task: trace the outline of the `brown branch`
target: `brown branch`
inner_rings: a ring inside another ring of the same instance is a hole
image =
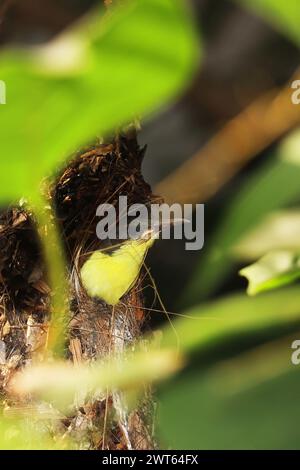
[[[300,123],[300,106],[292,104],[291,97],[292,91],[289,83],[281,91],[273,90],[259,98],[251,104],[237,116],[226,124],[203,148],[157,185],[154,192],[161,195],[170,204],[174,202],[185,203],[203,202],[209,199],[245,165],[273,142]]]

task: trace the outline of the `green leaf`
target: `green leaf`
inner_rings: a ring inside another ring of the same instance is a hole
[[[289,0],[285,2],[281,0],[236,0],[240,3],[260,15],[272,24],[277,29],[283,33],[299,46],[300,46],[300,32],[299,28],[300,20],[300,15],[299,0]]]
[[[292,210],[288,210],[275,212],[265,218],[262,222],[234,245],[232,250],[232,254],[239,259],[254,260],[261,257],[269,251],[282,250],[300,251],[300,211],[296,209]]]
[[[151,353],[142,351],[125,355],[121,358],[116,357],[108,361],[74,367],[74,365],[63,362],[56,362],[49,364],[36,365],[25,369],[14,381],[14,388],[17,393],[26,394],[35,394],[61,406],[66,406],[72,403],[76,393],[82,395],[93,392],[104,392],[108,389],[125,389],[139,387],[145,383],[160,380],[172,374],[181,367],[182,362],[176,351],[168,350],[158,351],[154,349]]]
[[[197,351],[198,375],[185,374],[163,386],[160,392],[160,414],[158,423],[161,433],[161,445],[184,449],[276,448],[288,448],[299,445],[297,403],[300,389],[299,372],[294,373],[290,381],[288,373],[293,372],[291,361],[291,344],[295,338],[272,348],[271,352],[262,348],[259,353],[249,357],[241,357],[230,361],[226,366],[222,363],[208,371],[203,369],[207,368],[207,355],[217,351],[235,351],[237,344],[242,345],[251,338],[256,340],[266,333],[269,337],[276,336],[283,331],[299,330],[300,320],[300,289],[292,287],[254,297],[237,294],[229,296],[220,300],[200,305],[184,313],[185,316],[173,323],[174,330],[167,328],[164,332],[162,346],[168,348],[179,346],[181,351],[190,354]],[[291,422],[291,433],[287,432],[287,424]]]
[[[133,0],[125,2],[102,19],[98,13],[85,22],[47,45],[23,50],[8,49],[0,55],[1,80],[5,81],[7,92],[7,104],[0,106],[1,152],[0,199],[9,199],[36,194],[41,178],[57,167],[71,153],[84,143],[131,121],[134,117],[152,112],[177,95],[190,77],[196,62],[196,39],[189,13],[181,0]]]
[[[232,247],[251,229],[263,221],[266,215],[279,208],[285,207],[300,196],[300,188],[299,184],[300,176],[299,151],[300,139],[300,132],[296,131],[284,140],[280,147],[276,156],[266,162],[248,178],[246,182],[236,194],[231,202],[225,210],[216,232],[200,254],[198,266],[184,293],[184,302],[189,305],[200,300],[214,291],[220,284],[224,278],[232,270]]]
[[[53,410],[53,408],[42,405],[38,407],[32,406],[12,408],[5,413],[11,416],[0,419],[0,450],[65,450],[75,448],[69,436],[56,434],[54,438],[50,430],[54,428],[56,423],[59,423],[59,419],[63,419],[63,416]]]
[[[246,267],[239,271],[239,274],[245,277],[248,281],[247,293],[250,295],[255,295],[261,292],[277,288],[287,284],[289,284],[300,278],[300,259],[299,255],[289,251],[278,251],[274,252],[271,252],[264,256],[258,261]]]
[[[299,449],[300,434],[299,430],[300,410],[299,404],[300,382],[299,368],[291,364],[291,345],[294,338],[287,338],[270,345],[265,345],[235,358],[217,364],[206,372],[202,370],[196,374],[185,375],[168,383],[160,392],[160,403],[159,428],[163,447],[170,446],[177,449]]]
[[[256,297],[249,297],[244,294],[237,294],[226,297],[219,300],[201,304],[183,313],[188,318],[182,318],[173,323],[174,329],[166,328],[163,337],[163,346],[167,348],[179,347],[184,352],[198,351],[198,353],[204,352],[222,342],[230,341],[246,335],[251,336],[263,332],[274,332],[288,326],[300,325],[300,287],[290,287],[283,290],[266,293]]]

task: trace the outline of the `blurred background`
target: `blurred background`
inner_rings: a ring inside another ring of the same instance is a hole
[[[216,0],[193,0],[190,6],[203,53],[195,74],[177,101],[142,121],[139,143],[148,147],[143,166],[144,176],[156,193],[164,196],[167,202],[205,203],[205,244],[201,252],[184,250],[184,240],[159,241],[149,254],[148,263],[167,310],[202,316],[209,314],[216,319],[214,323],[192,322],[189,328],[179,324],[178,332],[185,336],[184,344],[190,359],[183,373],[159,388],[161,437],[163,445],[184,448],[299,448],[300,437],[297,422],[300,415],[297,405],[300,383],[294,369],[290,372],[291,343],[300,335],[298,287],[280,288],[299,278],[300,226],[299,204],[300,200],[299,137],[289,136],[300,123],[300,106],[291,104],[291,83],[298,78],[300,37],[295,41],[298,19],[300,24],[300,4],[292,0],[287,0],[283,8],[278,0],[263,2],[269,7],[261,12],[258,2]],[[47,41],[87,13],[98,2],[83,0],[6,0],[0,4],[0,44],[39,44]],[[241,277],[238,271],[274,250],[292,257],[282,262],[277,256]],[[153,327],[164,327],[165,315],[152,313],[150,322]],[[278,12],[285,7],[292,25],[291,30],[282,24]],[[250,299],[246,293],[248,282],[253,294],[279,287],[272,293]],[[147,294],[151,303],[154,294],[150,289]]]
[[[215,182],[212,192],[208,187],[207,173],[212,163],[203,148],[229,121],[255,102],[263,99],[270,92],[290,83],[299,63],[299,49],[295,44],[263,18],[234,2],[225,0],[193,0],[191,4],[204,55],[199,62],[198,72],[179,101],[143,122],[139,138],[140,144],[148,146],[143,168],[145,178],[156,190],[156,185],[188,159],[198,155],[196,164],[198,193],[192,202],[205,202],[205,246],[219,223],[222,211],[237,190],[254,170],[263,163],[281,135],[268,144],[268,137],[262,151],[259,141],[261,137],[257,131],[259,116],[255,115],[255,109],[248,119],[247,137],[257,141],[257,150],[254,145],[251,156],[243,155],[245,143],[241,143],[241,155],[237,162],[230,161],[220,169],[217,161],[212,169],[214,178],[218,178],[218,172],[228,172],[228,180]],[[46,42],[98,4],[97,0],[44,0],[38,3],[30,0],[3,0],[1,6],[2,18],[0,32],[0,44],[37,44]],[[176,308],[181,294],[184,290],[193,271],[201,261],[202,253],[184,250],[184,241],[172,240],[158,243],[150,255],[150,262],[163,298],[170,309]],[[237,270],[222,283],[214,295],[237,288],[245,287],[245,282],[236,274]],[[219,163],[227,149],[220,147],[219,151]]]

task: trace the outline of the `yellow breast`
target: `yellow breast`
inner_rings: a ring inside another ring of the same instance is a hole
[[[94,252],[84,264],[81,270],[81,278],[83,285],[90,296],[99,298],[103,300],[108,304],[112,305],[116,305],[122,296],[128,292],[136,280],[143,263],[143,261],[148,249],[154,243],[154,238],[147,240],[134,240],[126,242],[117,250],[110,254],[99,251]]]

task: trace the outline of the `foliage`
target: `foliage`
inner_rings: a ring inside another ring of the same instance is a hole
[[[185,292],[185,299],[188,303],[195,302],[213,292],[232,268],[231,250],[247,232],[264,220],[267,214],[277,209],[281,208],[298,199],[300,195],[299,186],[300,168],[298,156],[298,147],[300,139],[298,131],[281,144],[276,155],[271,155],[269,159],[249,177],[244,185],[234,195],[230,204],[224,209],[224,213],[214,234],[201,257],[201,261]],[[285,185],[285,181],[290,182]]]
[[[255,263],[240,270],[240,274],[248,279],[249,285],[247,291],[249,295],[254,295],[261,292],[279,287],[286,284],[289,284],[300,278],[299,259],[299,255],[289,251],[277,251],[275,252],[271,252],[265,255]]]
[[[107,387],[138,388],[145,382],[160,381],[173,374],[186,362],[201,357],[197,367],[166,381],[159,390],[160,406],[159,426],[162,443],[179,448],[284,448],[299,447],[298,414],[297,400],[300,384],[297,372],[290,360],[291,337],[277,338],[292,331],[297,333],[300,323],[300,291],[298,286],[284,288],[250,298],[244,293],[234,294],[216,301],[198,302],[213,292],[234,268],[234,251],[249,232],[265,222],[273,211],[299,201],[300,166],[298,153],[300,138],[298,133],[287,138],[235,193],[213,238],[201,259],[186,291],[185,304],[194,305],[170,328],[165,328],[162,343],[151,345],[148,357],[139,352],[111,362],[78,369],[58,363],[35,366],[19,378],[18,391],[37,393],[47,400],[71,402],[83,382],[93,390],[101,390]],[[48,45],[23,50],[9,49],[0,54],[1,79],[7,83],[7,105],[0,107],[1,147],[0,200],[13,202],[22,196],[30,200],[40,227],[48,224],[50,239],[43,238],[52,285],[56,295],[53,301],[53,321],[56,327],[62,313],[65,286],[61,280],[64,275],[64,266],[57,233],[45,215],[39,189],[41,181],[66,161],[66,156],[96,135],[102,136],[129,122],[135,117],[148,115],[176,96],[187,84],[193,70],[197,52],[195,34],[189,13],[180,0],[129,0],[101,19],[97,11],[82,23]],[[241,271],[250,281],[249,293],[256,293],[288,283],[299,277],[298,256],[287,251],[282,265],[282,251],[269,254],[268,243],[262,259]],[[16,420],[0,420],[1,448],[45,448],[53,446],[46,431],[41,432],[39,423],[31,427],[21,414]],[[283,3],[279,0],[239,1],[264,16],[299,45],[299,7],[295,0]],[[276,249],[286,250],[286,238],[278,241]],[[61,377],[59,397],[55,378]],[[247,258],[249,252],[245,243],[242,256]],[[271,341],[267,345],[259,345],[266,337]],[[55,336],[52,347],[61,341]]]
[[[299,46],[300,44],[300,38],[299,25],[300,17],[299,2],[296,0],[290,0],[286,2],[282,2],[282,0],[236,0],[241,4],[263,16],[264,18],[290,38]]]
[[[23,50],[11,49],[1,53],[0,60],[1,78],[7,85],[7,105],[1,107],[0,119],[1,135],[1,152],[8,157],[2,160],[0,178],[0,199],[34,196],[41,179],[65,160],[66,156],[97,135],[101,136],[119,126],[127,123],[136,116],[150,112],[178,93],[192,71],[196,51],[194,33],[186,11],[180,1],[160,0],[133,0],[120,7],[103,21],[98,11],[82,24],[63,34],[52,43]]]
[[[298,370],[290,363],[290,337],[280,342],[261,347],[233,359],[229,359],[207,370],[201,370],[196,374],[186,374],[170,382],[160,393],[161,407],[160,417],[161,439],[175,448],[196,449],[294,449],[299,447],[299,437],[298,426],[300,414],[298,399],[300,386]]]

